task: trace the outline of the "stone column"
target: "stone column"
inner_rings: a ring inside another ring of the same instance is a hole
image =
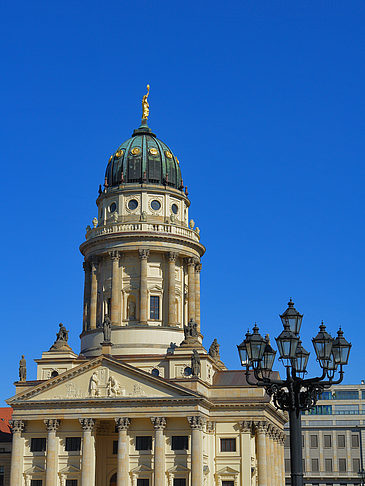
[[[95,440],[93,435],[94,421],[92,418],[79,419],[79,420],[83,430],[82,462],[81,479],[81,486],[95,486]]]
[[[283,432],[280,433],[279,448],[279,477],[280,479],[279,484],[282,486],[286,485],[285,484],[285,466],[284,453],[284,449],[286,436],[287,435]]]
[[[252,425],[252,421],[244,421],[240,423],[241,433],[241,452],[240,450],[241,458],[241,486],[251,485],[251,443]]]
[[[202,268],[202,264],[201,263],[197,263],[195,267],[195,320],[197,324],[197,329],[200,334],[200,330],[201,326],[200,325],[200,273]]]
[[[154,426],[155,431],[154,450],[154,486],[165,486],[165,472],[166,468],[165,463],[165,441],[164,430],[166,426],[166,419],[163,417],[152,417],[151,420]]]
[[[267,486],[267,460],[266,441],[265,436],[267,428],[267,423],[264,421],[260,421],[255,423],[256,432],[257,448],[257,459],[258,481],[258,486]]]
[[[148,303],[147,299],[148,295],[147,288],[147,263],[149,254],[149,250],[145,249],[141,249],[143,250],[139,250],[140,266],[140,306],[139,319],[141,324],[147,324],[148,314]]]
[[[24,440],[21,436],[25,423],[21,420],[11,420],[10,424],[12,428],[13,435],[12,440],[11,468],[10,475],[10,486],[18,486],[23,484],[23,479],[22,475],[23,471],[24,444]]]
[[[190,424],[192,430],[191,439],[191,486],[203,486],[203,428],[206,421],[203,417],[199,416],[191,416],[187,417]]]
[[[271,445],[272,444],[271,435],[271,431],[272,429],[270,423],[267,427],[266,434],[266,443],[267,465],[267,486],[275,486],[273,479],[272,473],[273,471],[273,453]]]
[[[84,272],[85,272],[84,287],[84,296],[83,319],[83,330],[85,331],[89,328],[90,322],[89,323],[90,317],[90,297],[91,275],[91,267],[89,262],[85,261],[83,264]]]
[[[91,262],[91,289],[90,302],[89,323],[90,329],[96,329],[97,306],[97,270],[98,264],[95,258]]]
[[[58,439],[55,435],[60,423],[58,419],[50,419],[48,420],[44,420],[48,434],[47,435],[47,441],[46,464],[46,486],[57,486],[58,460]]]
[[[279,432],[276,428],[273,433],[273,449],[274,469],[274,484],[280,486],[279,467],[279,453],[280,455],[279,448]]]
[[[168,254],[168,326],[176,326],[177,322],[176,309],[176,305],[175,303],[176,297],[175,268],[175,264],[178,253],[170,252]]]
[[[195,320],[195,293],[196,289],[195,280],[195,270],[196,260],[193,258],[187,258],[188,272],[188,323],[191,319]]]
[[[113,325],[121,326],[121,313],[120,290],[120,271],[119,267],[120,253],[117,251],[110,251],[109,254],[111,258],[112,262],[112,285],[111,308],[111,313],[110,318]]]
[[[117,486],[129,486],[129,448],[127,432],[130,423],[130,419],[125,417],[121,418],[115,418],[116,426],[118,433],[118,444],[117,467]]]

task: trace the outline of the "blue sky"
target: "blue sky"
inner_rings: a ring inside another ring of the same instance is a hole
[[[34,360],[52,345],[60,321],[70,330],[70,344],[79,352],[83,285],[82,259],[78,247],[96,211],[95,201],[109,156],[139,124],[145,84],[150,83],[150,126],[179,158],[192,203],[190,213],[201,230],[201,240],[207,249],[202,269],[202,326],[207,348],[216,336],[220,342],[222,358],[230,368],[239,368],[236,346],[256,320],[263,332],[277,337],[281,330],[279,316],[291,296],[304,316],[302,334],[305,347],[312,352],[311,337],[315,335],[322,318],[334,334],[340,323],[353,346],[345,383],[356,383],[365,377],[362,367],[365,313],[364,170],[365,3],[361,1],[284,1],[176,2],[66,1],[43,2],[3,1],[1,8],[1,110],[2,228],[1,249],[2,351],[0,359],[0,398],[12,396],[21,353],[27,355],[29,380],[36,377]],[[318,369],[312,354],[311,372]]]

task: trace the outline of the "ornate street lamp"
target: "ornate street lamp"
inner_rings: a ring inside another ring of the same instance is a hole
[[[282,380],[273,378],[271,373],[276,353],[271,346],[268,336],[264,339],[260,334],[256,323],[253,329],[253,333],[247,332],[245,340],[237,346],[242,366],[246,368],[246,379],[248,384],[263,387],[271,398],[277,408],[288,412],[289,416],[290,440],[291,486],[303,486],[301,412],[313,408],[324,389],[339,383],[343,380],[343,368],[348,362],[351,345],[343,336],[343,332],[340,328],[335,339],[331,337],[322,321],[318,335],[312,339],[317,359],[322,369],[322,376],[304,379],[307,372],[307,365],[310,353],[303,348],[299,335],[303,316],[294,308],[294,304],[290,298],[286,311],[280,315],[284,329],[276,339],[279,352],[279,357],[286,369],[286,378]],[[339,375],[337,380],[333,379],[337,371]]]

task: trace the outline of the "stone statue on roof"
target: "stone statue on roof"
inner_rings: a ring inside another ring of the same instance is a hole
[[[107,343],[111,342],[111,321],[108,315],[105,315],[103,325],[104,342],[108,342]]]
[[[19,380],[23,382],[26,381],[26,361],[24,357],[24,355],[22,355],[22,357],[19,363]]]
[[[220,347],[218,342],[217,339],[214,339],[209,349],[209,355],[215,360],[220,360],[219,347]]]
[[[61,322],[59,325],[59,330],[56,335],[56,339],[53,345],[51,346],[50,351],[67,351],[71,350],[71,349],[67,342],[68,340],[68,334],[69,332]]]
[[[193,352],[191,359],[191,363],[192,375],[195,376],[199,376],[200,374],[201,368],[200,357],[196,349],[194,349]]]

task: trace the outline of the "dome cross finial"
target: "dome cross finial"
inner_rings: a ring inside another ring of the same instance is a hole
[[[150,86],[151,85],[147,84],[147,94],[144,95],[142,101],[142,120],[147,120],[149,115],[149,106],[148,101],[147,99],[149,95]]]

